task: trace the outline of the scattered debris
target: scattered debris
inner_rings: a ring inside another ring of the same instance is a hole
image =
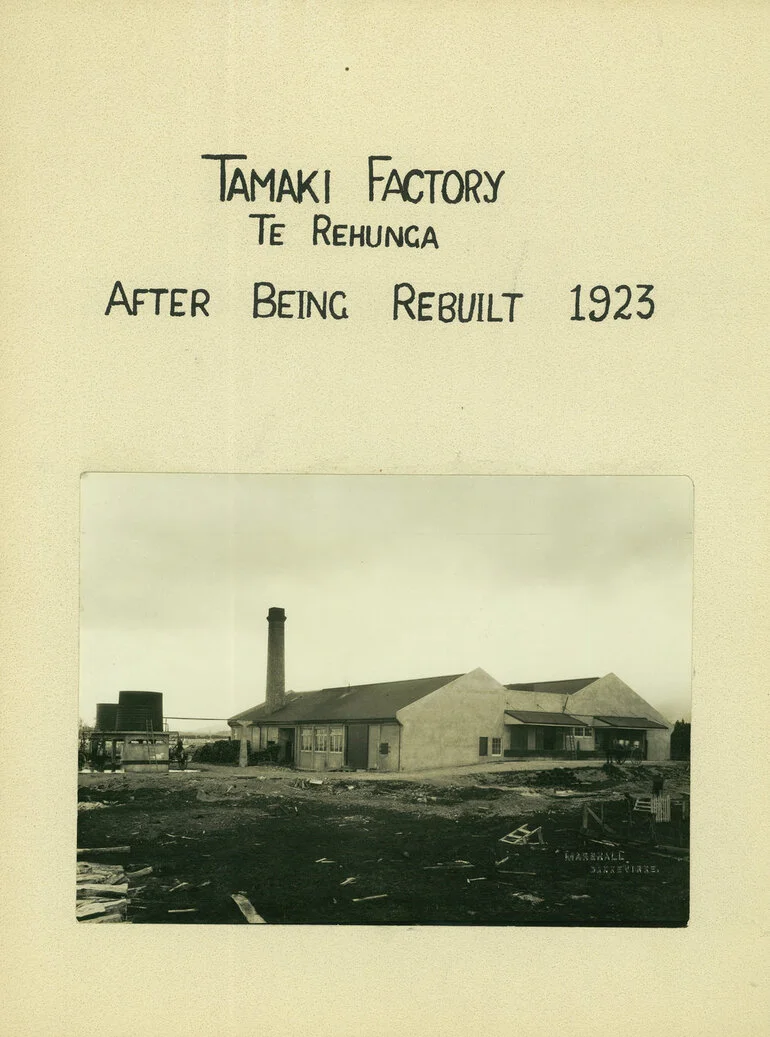
[[[128,888],[128,882],[118,884],[96,883],[78,883],[77,888],[77,895],[78,899],[107,899],[113,897],[123,897],[127,894]]]
[[[604,816],[604,803],[597,804],[598,814],[586,803],[583,807],[582,821],[580,830],[583,835],[588,836],[590,832],[590,822],[593,820],[599,828],[602,834],[612,835],[616,835],[615,831],[612,827],[605,823]]]
[[[232,899],[236,904],[244,917],[249,924],[267,924],[265,920],[256,911],[250,901],[243,892],[231,894]]]
[[[188,882],[181,882],[176,885],[168,890],[169,893],[172,893],[178,890],[191,888],[192,884]]]
[[[339,884],[343,886],[349,885],[354,883],[358,880],[355,876],[351,876]]]
[[[95,864],[84,862],[77,862],[77,883],[95,883],[110,884],[119,883],[125,880],[126,876],[122,866],[114,865]]]
[[[324,857],[315,861],[315,863],[338,863],[335,861]]]
[[[671,797],[667,795],[653,793],[652,795],[633,796],[633,810],[639,812],[644,812],[650,814],[657,822],[666,822],[671,820]],[[662,779],[659,780],[662,788]]]
[[[574,894],[570,895],[570,899],[575,900],[591,899],[590,895],[586,894],[582,894],[578,895]]]
[[[76,919],[81,922],[126,922],[127,899],[117,899],[115,900],[92,900],[82,903],[78,903],[76,909]]]
[[[353,898],[352,902],[355,903],[373,900],[385,898],[389,895],[387,894],[380,894],[357,898]]]
[[[126,873],[129,881],[147,876],[153,873],[153,868],[150,866],[143,868],[136,871]]]
[[[180,908],[176,909],[168,909],[167,914],[175,913],[173,914],[180,913],[193,913],[197,912],[198,908]]]
[[[529,871],[515,871],[511,870],[501,869],[497,874],[506,874],[534,876],[537,873]]]
[[[308,779],[308,784],[311,785],[322,785],[324,784],[323,779]]]
[[[77,855],[79,857],[88,854],[94,854],[98,855],[109,854],[125,854],[130,853],[130,846],[115,846],[111,847],[85,848],[77,848]]]
[[[89,802],[81,802],[77,804],[78,812],[87,811],[104,808],[109,805],[103,802],[91,801]]]
[[[495,861],[495,865],[498,866],[505,863],[510,859],[509,856],[507,856],[498,861]]]
[[[527,825],[523,824],[513,831],[503,837],[498,841],[514,845],[532,845],[531,840],[538,845],[545,845],[542,827],[538,827],[534,829],[529,829]]]
[[[511,896],[534,905],[537,905],[544,902],[544,898],[537,896],[537,895],[520,892],[513,892]]]
[[[689,851],[681,848],[664,848],[666,849],[670,849],[670,852],[658,852],[650,850],[646,851],[652,855],[657,856],[670,861],[677,861],[681,863],[689,863]],[[659,849],[664,849],[663,847],[659,847]]]
[[[482,881],[486,881],[486,877],[476,877],[474,878],[468,878],[466,879],[466,883],[470,884],[470,883]]]
[[[126,922],[128,882],[123,868],[119,866],[109,866],[88,862],[78,862],[76,867],[77,871],[76,898],[76,917],[79,922]]]

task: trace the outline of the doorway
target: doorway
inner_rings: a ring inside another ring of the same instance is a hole
[[[294,751],[295,729],[293,728],[279,728],[278,732],[279,754],[278,758],[280,763],[293,764],[294,760]]]
[[[347,728],[346,751],[346,763],[349,768],[356,770],[366,770],[368,766],[368,752],[369,730],[368,724],[349,724]]]

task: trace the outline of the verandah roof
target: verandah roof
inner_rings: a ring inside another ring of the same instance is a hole
[[[568,714],[542,711],[505,710],[506,717],[511,717],[523,724],[532,725],[542,725],[572,727],[580,727],[585,726],[585,721],[576,718]]]

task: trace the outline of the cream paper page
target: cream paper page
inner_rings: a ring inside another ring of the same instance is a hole
[[[767,908],[765,851],[767,554],[766,108],[767,10],[759,4],[177,2],[124,4],[32,0],[4,10],[3,407],[5,577],[2,787],[4,1028],[10,1034],[102,1032],[116,1036],[159,1027],[191,1033],[454,1034],[513,1027],[528,1034],[668,1031],[696,1035],[760,1033],[766,1020]],[[291,927],[89,928],[74,923],[72,886],[76,789],[73,748],[78,715],[79,481],[82,472],[685,475],[694,485],[693,793],[692,902],[688,929]],[[240,155],[243,168],[317,171],[317,194],[329,169],[329,197],[252,202],[220,185],[220,154]],[[346,319],[302,319],[254,310],[254,283],[284,291],[345,292]],[[416,226],[416,246],[368,248],[349,236],[360,225]],[[439,294],[483,293],[484,320],[439,320]],[[403,199],[369,176],[372,155],[376,177],[417,170]],[[430,202],[430,169],[463,173]],[[329,240],[313,239],[313,216],[327,214]]]

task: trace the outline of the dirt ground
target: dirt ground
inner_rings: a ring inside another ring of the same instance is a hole
[[[131,846],[127,854],[85,856],[87,860],[121,863],[129,871],[151,867],[153,872],[131,885],[128,920],[135,923],[200,923],[247,924],[230,895],[242,891],[266,922],[276,924],[398,924],[683,926],[688,918],[689,818],[682,815],[683,793],[689,793],[689,768],[686,764],[628,765],[618,768],[543,764],[536,769],[492,767],[414,776],[315,775],[277,768],[205,768],[163,775],[79,774],[78,847]],[[653,777],[663,778],[672,800],[671,821],[651,824],[649,815],[630,810],[625,793],[650,794]],[[542,830],[543,844],[515,846],[499,841],[522,824]],[[590,834],[580,833],[585,803],[605,821],[605,830],[589,815]]]

